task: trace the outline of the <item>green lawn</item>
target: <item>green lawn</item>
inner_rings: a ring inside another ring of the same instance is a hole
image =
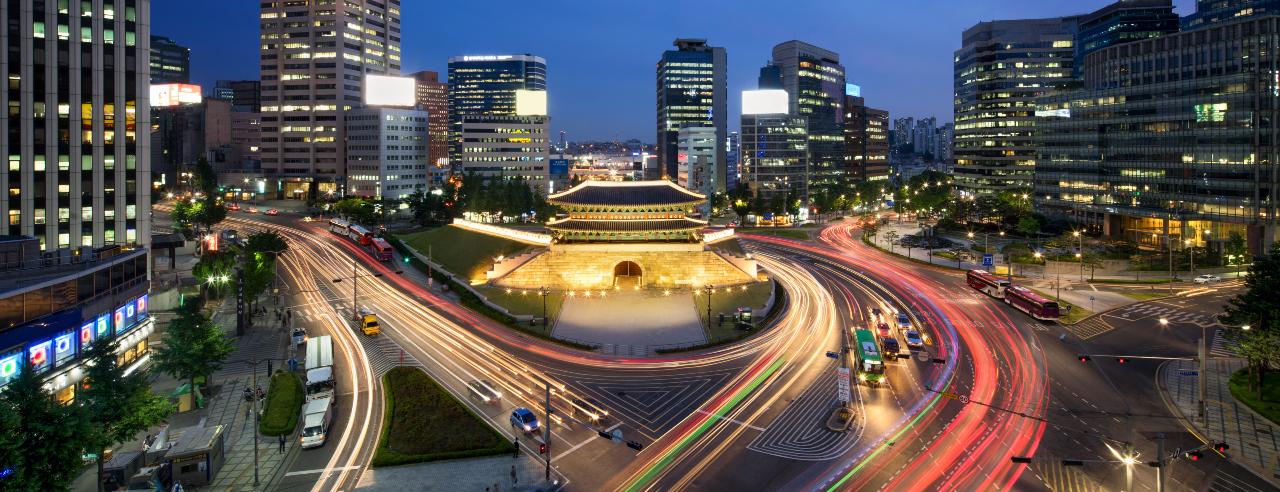
[[[411,463],[513,453],[512,443],[490,426],[420,369],[409,367],[398,367],[389,371],[383,378],[385,393],[384,424],[377,449],[372,461],[373,467],[390,466]]]
[[[1154,292],[1146,291],[1119,291],[1119,293],[1125,296],[1139,301],[1143,301],[1165,297],[1169,296],[1168,292],[1163,290]]]
[[[492,267],[493,260],[500,255],[510,256],[530,247],[525,244],[484,234],[477,233],[453,226],[445,226],[401,236],[406,243],[426,256],[430,250],[431,258],[455,275],[472,280],[485,280],[484,274]]]
[[[485,296],[488,300],[505,308],[513,315],[531,315],[540,319],[543,314],[543,307],[542,300],[535,290],[508,289],[503,287],[483,285],[485,286],[472,286],[478,291]],[[564,297],[562,293],[556,292],[549,292],[546,297],[546,313],[549,320],[548,325],[553,325],[563,304]],[[539,322],[538,327],[540,332],[542,326]]]
[[[773,282],[767,281],[732,287],[727,293],[722,289],[718,289],[712,294],[711,305],[711,314],[714,321],[711,325],[709,342],[730,338],[743,334],[744,332],[735,328],[731,318],[736,309],[741,306],[747,306],[752,308],[755,325],[759,327],[766,314],[763,310],[764,304],[768,302]],[[695,307],[703,323],[707,323],[707,300],[705,294],[700,291],[694,297]],[[718,313],[724,313],[727,321],[722,325],[718,323]]]
[[[1066,325],[1076,323],[1093,314],[1092,312],[1077,305],[1074,305],[1062,299],[1057,299],[1060,308],[1060,312],[1066,313],[1069,306],[1071,311],[1059,318],[1058,323]],[[1052,294],[1035,289],[1030,289],[1046,299],[1055,299]]]
[[[265,435],[274,436],[291,434],[296,426],[305,397],[302,384],[297,375],[286,371],[281,371],[273,375],[270,382],[265,409],[260,424],[260,432]]]
[[[736,233],[747,234],[767,235],[798,240],[811,240],[809,233],[815,229],[809,228],[793,228],[782,227],[778,228],[739,228]]]
[[[1280,424],[1280,379],[1275,374],[1265,375],[1261,401],[1257,397],[1257,392],[1250,387],[1249,382],[1250,375],[1247,367],[1233,374],[1229,381],[1229,388],[1234,397],[1262,415],[1273,423]]]

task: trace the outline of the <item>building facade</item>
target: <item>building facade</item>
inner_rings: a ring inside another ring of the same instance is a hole
[[[723,183],[716,183],[716,171],[720,163],[716,161],[718,155],[722,153],[723,147],[716,138],[716,129],[707,127],[684,127],[678,133],[678,161],[677,184],[709,197],[719,187],[723,188]],[[706,209],[702,213],[709,214],[710,210]]]
[[[1179,17],[1173,10],[1172,0],[1121,0],[1078,18],[1078,26],[1074,42],[1074,60],[1083,61],[1086,56],[1098,50],[1114,45],[1155,37],[1179,31]],[[1081,76],[1081,62],[1074,64],[1076,78]]]
[[[742,178],[754,195],[767,203],[790,196],[808,202],[808,148],[807,123],[805,118],[782,114],[743,114],[741,125],[741,160]]]
[[[448,64],[449,172],[462,174],[474,172],[485,178],[527,176],[531,185],[545,193],[547,189],[548,127],[545,104],[547,67],[545,59],[529,54],[519,55],[488,55],[451,57]],[[520,108],[518,99],[522,93],[526,96],[541,92],[543,103],[542,108]]]
[[[43,251],[74,247],[150,243],[150,149],[149,66],[149,1],[127,0],[116,2],[113,9],[84,9],[89,3],[28,0],[0,4],[0,16],[7,20],[0,34],[0,45],[10,47],[0,59],[0,69],[8,72],[9,90],[0,92],[0,104],[9,107],[8,117],[0,118],[0,154],[8,155],[8,171],[0,174],[0,186],[8,190],[7,199],[0,201],[0,214],[7,217],[0,229],[0,235],[33,235]]]
[[[844,125],[845,149],[844,156],[849,162],[844,166],[850,170],[849,178],[854,182],[876,181],[888,179],[889,169],[889,143],[888,139],[889,117],[888,111],[867,107],[862,97],[846,96],[844,106],[846,112]]]
[[[399,0],[345,0],[341,2],[262,1],[260,9],[261,148],[262,169],[269,179],[268,187],[279,198],[302,199],[319,194],[339,193],[344,174],[343,113],[361,107],[365,74],[399,75],[401,34]]]
[[[532,188],[546,195],[550,190],[549,171],[549,122],[546,116],[507,116],[483,115],[462,117],[459,121],[461,155],[453,165],[454,170],[462,175],[474,174],[486,180],[497,179],[525,179]]]
[[[728,136],[727,85],[727,54],[725,48],[709,46],[705,39],[676,39],[673,44],[677,49],[665,51],[656,66],[657,138],[659,161],[667,179],[676,179],[679,165],[678,152],[679,131],[686,127],[709,127],[714,129],[717,141],[723,142]],[[714,181],[719,192],[724,190],[726,171],[724,149],[718,149]]]
[[[1211,26],[1217,23],[1230,21],[1248,17],[1280,14],[1280,0],[1196,0],[1196,11],[1181,20],[1182,30],[1191,30]]]
[[[238,112],[248,112],[257,113],[261,111],[261,82],[257,80],[218,80],[213,90],[213,97],[227,101],[232,104],[232,110]]]
[[[805,182],[810,191],[806,194],[841,191],[849,182],[849,174],[844,157],[844,112],[842,106],[846,88],[845,71],[836,53],[804,42],[792,40],[773,47],[771,65],[777,67],[780,73],[783,87],[790,97],[790,115],[804,118],[807,125],[806,135],[809,140],[807,164],[809,176]]]
[[[345,118],[347,182],[346,187],[349,196],[383,199],[399,199],[426,188],[428,169],[427,131],[428,117],[425,111],[408,108],[365,108],[348,112]]]
[[[428,163],[437,169],[446,169],[448,162],[448,144],[449,116],[448,83],[439,80],[439,73],[432,71],[419,71],[414,74],[417,104],[420,109],[426,111],[428,120]]]
[[[1280,86],[1275,77],[1280,60],[1280,16],[1220,22],[1197,29],[1098,50],[1083,61],[1084,89],[1043,98],[1037,106],[1036,143],[1039,151],[1034,194],[1038,208],[1099,229],[1106,235],[1131,240],[1160,249],[1192,245],[1219,248],[1235,233],[1246,239],[1254,254],[1265,251],[1276,241],[1276,202],[1279,155],[1274,138],[1276,121],[1280,120]]]
[[[955,185],[964,194],[988,194],[1010,189],[1029,190],[1036,163],[1032,142],[1035,119],[1034,112],[1035,99],[1067,87],[1073,80],[1073,50],[1074,20],[1060,18],[982,22],[964,31],[961,48],[954,53],[954,124]]]
[[[190,49],[166,37],[152,35],[151,40],[150,65],[151,69],[151,83],[155,84],[176,83],[190,83]]]
[[[726,177],[725,188],[730,191],[735,190],[738,186],[741,177],[740,164],[740,134],[736,131],[731,131],[725,141],[726,163],[727,174]]]

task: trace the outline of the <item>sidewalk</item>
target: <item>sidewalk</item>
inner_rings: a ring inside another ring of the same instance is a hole
[[[526,453],[521,453],[518,459],[509,454],[487,457],[444,461],[380,468],[370,468],[363,473],[356,490],[371,492],[427,491],[549,491],[558,489],[562,484],[555,484],[545,481],[545,463]],[[553,466],[552,475],[553,480],[561,478]],[[511,476],[514,470],[517,479],[514,484]]]
[[[1246,362],[1240,358],[1222,359],[1209,358],[1206,374],[1197,375],[1197,362],[1182,360],[1171,361],[1163,366],[1157,379],[1160,392],[1166,403],[1182,417],[1184,423],[1204,440],[1228,442],[1230,448],[1228,454],[1233,461],[1246,467],[1275,486],[1280,488],[1280,428],[1238,401],[1231,395],[1228,384],[1231,374],[1245,366]],[[1206,389],[1206,417],[1203,422],[1197,418],[1198,377],[1204,377],[1208,385]]]

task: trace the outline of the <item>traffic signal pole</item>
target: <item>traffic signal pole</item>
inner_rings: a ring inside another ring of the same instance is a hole
[[[545,391],[545,401],[544,399],[546,420],[544,427],[544,445],[546,450],[545,465],[545,480],[550,481],[551,477],[551,431],[552,423],[551,414],[552,414],[550,397],[551,393],[549,381],[544,381]]]

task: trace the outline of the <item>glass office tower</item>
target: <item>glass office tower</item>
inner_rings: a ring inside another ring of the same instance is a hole
[[[839,190],[850,182],[851,173],[844,158],[844,114],[842,106],[845,93],[845,69],[841,64],[837,53],[800,41],[792,40],[777,45],[773,48],[771,66],[777,67],[782,79],[782,88],[787,91],[790,99],[790,111],[793,116],[803,117],[807,123],[809,177],[807,183],[810,194]],[[764,79],[771,69],[767,68],[761,72],[761,89],[766,87]]]
[[[688,126],[715,128],[716,141],[723,142],[727,137],[727,55],[724,48],[709,46],[705,39],[678,39],[673,42],[677,49],[665,51],[656,68],[657,126],[657,141],[659,165],[667,179],[677,179],[679,163],[678,154],[678,132]],[[714,181],[717,191],[724,191],[727,172],[725,150],[721,148],[717,151]]]

